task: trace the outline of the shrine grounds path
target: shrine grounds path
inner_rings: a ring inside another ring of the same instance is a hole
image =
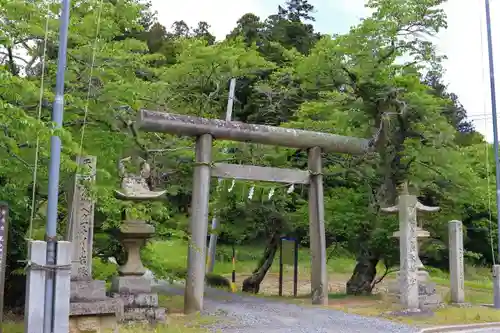
[[[238,295],[221,290],[207,287],[205,295],[204,308],[205,315],[217,316],[218,319],[215,324],[211,324],[207,327],[211,332],[234,333],[340,333],[371,333],[376,332],[393,333],[402,332],[407,333],[420,332],[417,328],[392,322],[387,320],[370,317],[364,317],[339,311],[279,302],[263,298]],[[154,288],[157,293],[168,295],[182,295],[184,290],[182,285],[173,285],[160,280]]]

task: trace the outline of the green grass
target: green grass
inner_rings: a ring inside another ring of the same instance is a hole
[[[201,327],[199,323],[193,323],[193,318],[171,318],[169,325],[159,325],[155,327],[152,327],[148,325],[126,325],[120,328],[120,332],[125,333],[176,333],[180,332],[185,333],[208,333],[208,330]],[[24,333],[24,327],[22,323],[5,323],[3,327],[3,332],[10,333]]]
[[[350,313],[354,313],[362,315],[384,317],[389,319],[423,326],[500,321],[500,312],[494,309],[481,307],[477,305],[492,302],[492,286],[490,270],[486,268],[466,266],[466,301],[475,305],[470,308],[461,308],[447,307],[436,311],[434,317],[422,319],[392,317],[387,313],[392,309],[397,309],[397,304],[383,295],[379,295],[360,297],[349,296],[342,292],[329,294],[330,307]],[[146,265],[159,276],[169,276],[185,270],[187,259],[187,243],[179,239],[164,241],[156,241],[149,243],[143,253],[143,258]],[[176,332],[197,333],[207,332],[203,327],[215,319],[197,316],[182,316],[183,296],[160,296],[160,305],[168,309],[169,324],[155,327],[127,326],[119,331],[128,333],[143,332],[172,333]],[[238,246],[236,250],[237,262],[236,260],[237,281],[241,286],[241,279],[253,271],[263,251],[263,246]],[[342,256],[331,257],[328,263],[329,280],[342,284],[346,282],[353,270],[356,263],[354,257]],[[275,260],[271,269],[269,278],[274,285],[263,289],[262,294],[257,296],[310,306],[310,298],[306,295],[301,295],[297,298],[285,297],[277,297],[277,284],[278,260]],[[232,250],[230,246],[219,245],[217,251],[217,259],[214,273],[229,277],[232,271],[232,265],[231,260]],[[116,265],[104,263],[96,258],[93,263],[93,272],[96,279],[108,280],[117,273]],[[436,269],[429,269],[432,280],[437,283],[445,301],[449,300],[449,273]],[[300,248],[299,253],[299,280],[308,280],[310,276],[310,257],[308,248]],[[23,323],[6,322],[4,326],[4,332],[15,333],[23,333]],[[292,267],[285,265],[285,273],[287,277],[291,276]],[[383,272],[385,267],[379,266],[378,271]],[[386,279],[391,279],[394,275],[389,275]]]
[[[145,265],[157,275],[170,275],[186,268],[187,258],[187,245],[186,241],[179,239],[173,239],[171,240],[150,242],[144,250],[142,254]],[[236,249],[236,270],[238,274],[247,274],[253,271],[256,267],[264,248],[257,246],[238,246]],[[217,249],[216,261],[214,273],[224,275],[231,274],[233,268],[231,260],[232,250],[231,246],[219,245]],[[332,257],[328,263],[328,272],[338,274],[349,274],[353,271],[355,264],[354,258],[342,257]],[[95,279],[108,280],[117,273],[115,265],[108,263],[104,263],[98,259],[94,259],[93,264],[93,273]],[[309,249],[305,248],[299,249],[299,274],[306,275],[310,273],[310,260]],[[278,260],[274,260],[271,270],[277,272],[278,270]],[[285,265],[286,271],[292,268]],[[380,270],[384,269],[381,265]]]
[[[165,241],[156,241],[149,243],[143,253],[144,263],[159,277],[174,275],[180,271],[185,271],[187,260],[187,242],[178,238]],[[472,296],[473,303],[486,301],[492,297],[487,295],[492,289],[491,273],[488,268],[466,266],[465,286]],[[263,251],[263,247],[253,246],[237,246],[236,251],[236,272],[238,276],[250,274],[256,267],[259,258]],[[347,257],[333,256],[327,263],[330,279],[347,281],[354,268],[356,262],[353,257]],[[214,273],[226,276],[230,276],[233,268],[231,263],[232,247],[223,245],[219,245],[217,249],[216,263]],[[93,268],[94,278],[109,281],[110,277],[116,273],[116,264],[104,263],[95,258]],[[309,278],[310,272],[310,262],[309,249],[302,247],[299,251],[299,276],[303,278]],[[449,286],[449,274],[438,269],[430,268],[429,270],[432,280],[442,287]],[[278,260],[274,260],[270,273],[274,274],[278,272]],[[284,266],[287,277],[292,270],[292,266]],[[380,273],[384,271],[384,267],[380,264],[377,269]],[[395,276],[391,273],[386,279],[390,279]]]
[[[185,270],[187,261],[187,242],[180,239],[171,239],[173,240],[151,242],[143,252],[143,257],[146,265],[158,275],[167,274],[181,270]],[[236,246],[236,274],[249,274],[254,270],[263,251],[263,246]],[[491,272],[489,268],[467,266],[465,271],[466,279],[465,284],[468,289],[492,290]],[[331,257],[326,265],[330,275],[348,276],[353,272],[356,262],[354,257],[348,257],[344,255]],[[231,261],[232,247],[224,245],[218,245],[214,273],[222,275],[230,275],[233,269]],[[310,256],[308,248],[300,248],[299,253],[299,275],[307,277],[310,273]],[[441,285],[449,285],[449,274],[438,269],[428,268],[432,280]],[[94,263],[94,271],[98,278],[105,278],[110,276],[115,267],[110,264]],[[278,272],[278,260],[274,260],[271,272]],[[384,266],[380,263],[377,269],[378,273],[384,271]],[[292,266],[285,266],[285,272],[291,272]],[[387,278],[392,278],[395,274],[389,274]]]
[[[18,323],[10,321],[9,321],[2,323],[2,331],[8,333],[23,333],[24,331],[24,327],[23,323]]]
[[[393,318],[386,313],[392,309],[397,309],[398,305],[384,295],[377,295],[365,297],[353,297],[341,292],[329,294],[330,306],[346,312],[369,316],[377,316],[422,326],[467,323],[500,321],[500,313],[496,310],[479,306],[492,302],[492,286],[490,270],[486,268],[466,266],[466,301],[474,305],[470,308],[461,308],[447,307],[436,311],[435,316],[426,319],[404,318]],[[179,239],[151,242],[143,252],[144,263],[158,276],[169,276],[180,271],[185,271],[187,259],[187,243]],[[242,279],[254,270],[263,251],[263,246],[237,246],[236,251],[236,264],[237,282],[240,286]],[[354,257],[340,256],[331,257],[327,264],[329,275],[329,281],[343,285],[351,275],[356,263]],[[232,250],[230,246],[219,245],[217,249],[217,255],[214,273],[230,277],[233,268],[231,261]],[[169,327],[158,327],[156,332],[203,332],[203,328],[198,325],[186,327],[186,323],[195,323],[205,319],[200,318],[176,317]],[[445,302],[449,300],[449,273],[430,267],[429,271],[432,281],[436,282]],[[268,297],[277,300],[277,284],[278,260],[275,260],[268,275],[268,286],[261,288],[261,294],[257,297]],[[310,277],[310,262],[309,249],[302,247],[299,251],[299,280],[308,281]],[[182,312],[183,297],[174,296],[169,298],[162,298],[162,302],[171,314]],[[94,272],[100,277],[107,277],[117,272],[114,265],[94,262]],[[279,300],[311,306],[309,297],[304,294],[297,298],[280,297]],[[291,278],[292,266],[285,266],[285,276]],[[377,272],[383,272],[385,268],[381,265],[377,268]],[[385,278],[389,280],[394,278],[394,273]]]
[[[187,257],[187,243],[179,239],[151,242],[143,253],[147,262],[152,262],[154,267],[165,271],[174,271],[178,269],[186,267]],[[254,269],[263,251],[264,247],[252,246],[238,246],[236,249],[236,266],[237,272],[248,273]],[[231,273],[232,269],[231,257],[232,253],[232,247],[218,244],[214,273],[225,275]],[[335,257],[328,261],[328,270],[333,273],[346,274],[352,273],[355,263],[354,258],[339,257]],[[309,272],[310,266],[310,260],[309,249],[303,248],[299,250],[299,270],[305,273]],[[278,260],[274,260],[272,270],[278,270]]]

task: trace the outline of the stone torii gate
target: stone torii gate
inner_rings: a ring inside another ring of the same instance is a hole
[[[141,110],[137,124],[138,129],[150,132],[157,132],[196,137],[196,148],[191,211],[189,227],[191,235],[188,253],[188,269],[185,290],[185,314],[202,310],[203,304],[209,207],[210,177],[217,177],[248,180],[302,184],[309,184],[309,210],[310,248],[312,260],[311,275],[312,304],[328,304],[328,291],[326,259],[326,247],[324,219],[322,163],[321,152],[330,152],[354,154],[362,154],[370,150],[369,140],[325,133],[212,119],[145,110]],[[256,143],[308,150],[308,170],[288,169],[219,163],[212,163],[211,159],[213,139],[227,140]]]

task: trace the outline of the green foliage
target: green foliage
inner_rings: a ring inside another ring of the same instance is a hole
[[[112,263],[106,262],[98,258],[93,258],[92,269],[92,271],[93,279],[97,280],[106,281],[110,281],[112,277],[118,275],[118,269],[117,265]]]
[[[72,4],[66,77],[64,129],[54,131],[50,118],[57,59],[59,5],[50,0],[38,1],[0,1],[0,159],[0,200],[9,201],[11,220],[6,295],[10,306],[21,306],[23,283],[11,273],[22,269],[26,251],[26,238],[41,238],[46,217],[49,150],[49,137],[57,133],[63,141],[58,223],[60,236],[65,235],[69,189],[75,170],[74,156],[81,153],[98,156],[97,184],[91,190],[97,201],[94,255],[105,260],[112,255],[122,262],[125,254],[112,232],[120,226],[122,209],[130,205],[116,200],[113,191],[119,184],[116,162],[124,156],[137,155],[151,162],[153,188],[168,190],[164,201],[134,206],[134,213],[156,227],[158,239],[186,238],[192,186],[193,139],[137,131],[133,123],[141,107],[213,118],[224,117],[230,78],[238,78],[233,119],[374,139],[374,152],[363,156],[324,155],[325,225],[328,245],[340,253],[347,252],[357,257],[374,257],[390,265],[397,263],[397,244],[390,236],[398,227],[396,218],[380,212],[381,207],[395,204],[399,186],[406,181],[424,204],[441,206],[440,213],[418,217],[433,238],[421,246],[423,261],[445,268],[447,257],[447,220],[462,219],[466,227],[467,261],[480,265],[492,262],[490,232],[496,244],[496,230],[491,230],[490,199],[494,195],[493,154],[465,118],[466,111],[442,83],[441,57],[427,37],[447,27],[440,0],[370,0],[371,15],[343,35],[321,36],[311,26],[313,7],[305,0],[289,1],[263,21],[252,13],[245,14],[225,40],[215,42],[207,22],[201,22],[193,29],[180,20],[170,29],[159,24],[147,3],[133,0],[99,2],[87,0]],[[214,181],[211,190],[211,212],[216,210],[222,225],[218,231],[222,244],[263,244],[275,234],[297,236],[305,247],[308,243],[307,187],[286,185],[238,182],[230,193],[231,179],[219,185]],[[233,163],[307,169],[307,153],[299,150],[216,141],[213,160]],[[154,248],[160,243],[153,243],[144,250],[144,260],[159,277],[183,274],[186,252]],[[108,279],[117,268],[96,259],[94,272],[99,278]],[[44,44],[46,15],[49,14],[46,49]],[[227,248],[218,254],[228,260]],[[36,164],[37,178],[32,184]],[[247,198],[253,186],[254,196]],[[268,194],[275,185],[274,196]],[[170,256],[157,255],[168,251]]]

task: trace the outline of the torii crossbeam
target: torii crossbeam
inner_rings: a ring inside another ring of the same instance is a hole
[[[197,137],[196,144],[196,164],[194,168],[191,213],[189,228],[191,236],[188,254],[188,270],[185,291],[185,314],[202,310],[203,304],[208,223],[210,178],[215,177],[301,184],[309,184],[309,209],[310,247],[312,259],[311,276],[312,303],[326,305],[328,301],[328,285],[326,261],[326,246],[324,220],[323,187],[321,152],[332,152],[354,154],[365,154],[371,147],[369,140],[326,133],[244,123],[240,122],[212,119],[145,110],[141,110],[137,123],[138,129],[145,131]],[[308,150],[308,171],[245,165],[239,165],[218,163],[213,165],[211,160],[212,144],[213,139],[256,143]]]

